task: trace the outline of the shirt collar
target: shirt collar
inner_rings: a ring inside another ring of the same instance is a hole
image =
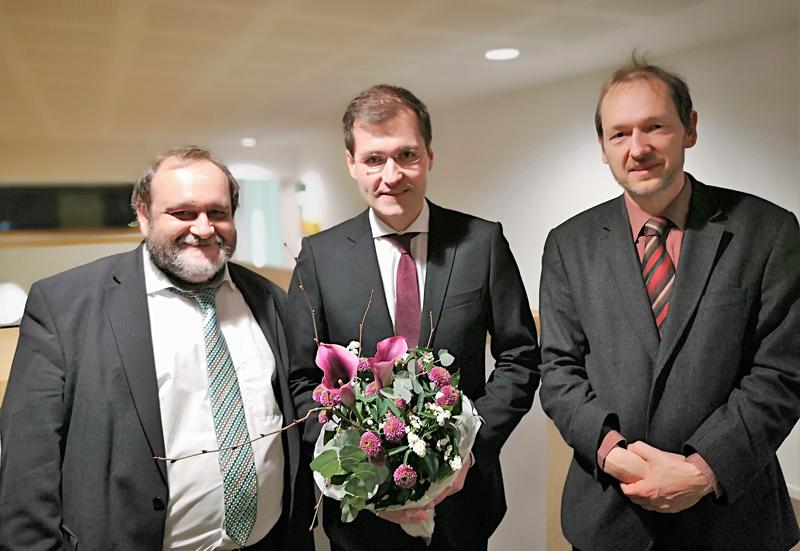
[[[373,238],[377,238],[399,233],[401,234],[413,232],[418,233],[428,233],[429,229],[429,223],[430,213],[428,204],[426,199],[423,203],[422,210],[416,219],[402,232],[398,232],[390,226],[378,218],[372,208],[369,209],[369,219],[371,231]]]
[[[144,260],[143,264],[144,270],[146,292],[148,296],[152,295],[175,286],[175,285],[164,273],[164,272],[155,265],[146,247],[142,247]],[[229,274],[227,263],[226,263],[222,279],[223,285],[232,285],[232,281]]]
[[[676,198],[658,215],[668,219],[680,230],[685,230],[691,196],[692,187],[691,178],[686,173],[683,187]],[[634,241],[638,239],[645,224],[654,215],[646,212],[625,192],[624,197],[625,205],[629,220]]]

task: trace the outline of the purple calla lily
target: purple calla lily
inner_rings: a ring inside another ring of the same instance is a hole
[[[348,407],[352,407],[356,401],[352,387],[352,381],[356,375],[358,364],[358,358],[344,347],[339,345],[322,343],[317,349],[316,364],[324,371],[322,386],[331,393],[335,400],[337,398]]]
[[[369,359],[369,365],[380,388],[389,385],[394,377],[394,362],[408,351],[408,346],[404,337],[396,336],[382,340],[377,344],[375,357]]]

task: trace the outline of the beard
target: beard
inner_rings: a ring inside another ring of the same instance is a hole
[[[233,243],[228,243],[221,235],[216,234],[206,239],[201,239],[191,234],[185,236],[174,241],[161,238],[151,232],[145,239],[145,245],[154,264],[163,272],[171,278],[190,286],[210,281],[222,272],[227,261],[232,257],[236,247],[236,237],[234,233]],[[193,247],[207,246],[215,244],[221,249],[215,261],[205,257],[199,249],[186,248],[181,245]]]
[[[682,150],[679,162],[672,165],[661,177],[655,187],[647,188],[641,186],[636,183],[625,180],[624,174],[618,174],[612,169],[612,174],[620,186],[632,197],[645,197],[654,195],[667,189],[675,182],[676,178],[681,171],[684,163],[684,153]],[[644,159],[640,164],[648,164],[651,159]]]

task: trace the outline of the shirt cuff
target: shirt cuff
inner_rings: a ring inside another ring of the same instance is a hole
[[[597,463],[600,469],[603,470],[605,461],[607,456],[611,450],[620,445],[625,446],[626,442],[625,438],[616,430],[610,430],[603,439],[597,453]]]
[[[695,452],[690,455],[685,460],[695,466],[704,476],[712,488],[716,498],[721,497],[721,491],[715,474],[709,465],[702,457],[700,454]]]

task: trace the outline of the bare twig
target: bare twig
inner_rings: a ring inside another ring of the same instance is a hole
[[[318,347],[320,343],[315,318],[316,311],[313,307],[304,286],[300,269],[297,257],[294,257],[295,264],[299,285],[299,289],[303,295],[310,313],[314,335],[314,342]]]
[[[429,315],[430,331],[428,340],[426,346],[426,348],[430,348],[432,344],[432,341],[434,333],[434,328],[432,315],[432,311],[429,311]]]
[[[247,444],[251,444],[264,438],[280,433],[305,422],[309,419],[314,412],[325,411],[331,409],[326,407],[317,407],[309,410],[305,416],[279,429],[263,434],[251,440],[230,446],[216,449],[204,450],[183,456],[173,458],[157,456],[152,457],[154,460],[174,463],[174,462],[209,453],[216,453],[236,449]]]
[[[313,531],[317,516],[318,516],[319,510],[323,498],[323,494],[321,491],[320,494],[319,499],[318,499],[314,508],[314,515],[313,515],[311,524],[309,527],[309,531]]]
[[[374,293],[374,289],[372,289],[370,293],[369,299],[365,311],[359,324],[359,345],[360,349],[359,352],[363,351],[363,344],[362,340],[363,336],[363,326],[364,328],[366,318],[370,308],[373,301]]]

